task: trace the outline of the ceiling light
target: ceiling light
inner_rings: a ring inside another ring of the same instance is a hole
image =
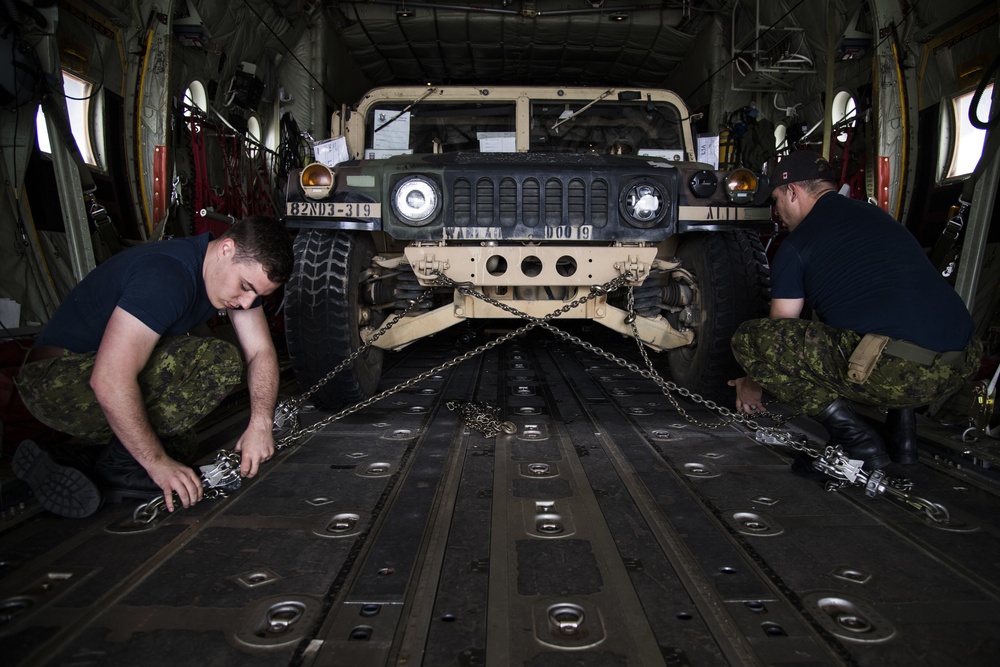
[[[396,12],[397,17],[408,18],[415,15],[414,9],[408,8],[405,5],[401,7],[397,7]]]
[[[620,11],[612,12],[607,15],[609,21],[618,22],[625,21],[629,16],[628,12]]]

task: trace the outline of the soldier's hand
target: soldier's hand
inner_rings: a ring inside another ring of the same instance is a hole
[[[240,438],[234,449],[241,453],[241,475],[245,477],[252,477],[257,474],[260,464],[270,459],[275,452],[273,433],[269,425],[267,429],[260,429],[248,428]]]
[[[169,512],[174,512],[173,493],[176,493],[183,507],[188,508],[202,499],[203,487],[200,479],[193,469],[166,456],[165,456],[147,469],[152,480],[163,490],[166,506]]]
[[[728,385],[736,388],[736,408],[738,412],[743,412],[749,414],[753,414],[759,411],[762,412],[766,409],[762,402],[763,390],[762,386],[749,376],[746,376],[729,381]]]

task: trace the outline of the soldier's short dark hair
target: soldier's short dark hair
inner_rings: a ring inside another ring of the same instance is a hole
[[[804,180],[797,183],[804,191],[812,195],[817,195],[832,189],[836,189],[836,183],[826,179],[812,179],[808,180]]]
[[[294,262],[291,237],[286,228],[273,218],[265,216],[250,216],[233,224],[219,239],[231,238],[235,242],[236,250],[234,261],[242,263],[259,263],[270,281],[280,285],[286,283],[290,278]]]

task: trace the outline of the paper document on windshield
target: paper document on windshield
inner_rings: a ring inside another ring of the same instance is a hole
[[[409,148],[410,120],[410,112],[401,113],[395,110],[375,110],[375,133],[372,148],[394,150]]]
[[[477,136],[480,146],[480,152],[485,153],[512,152],[516,152],[516,141],[514,132],[478,132]]]

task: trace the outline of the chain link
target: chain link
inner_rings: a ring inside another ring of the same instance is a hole
[[[479,432],[486,438],[494,437],[502,432],[509,435],[516,433],[517,427],[512,421],[501,421],[501,408],[485,403],[466,403],[458,401],[450,401],[445,404],[448,409],[456,412],[467,426]]]

